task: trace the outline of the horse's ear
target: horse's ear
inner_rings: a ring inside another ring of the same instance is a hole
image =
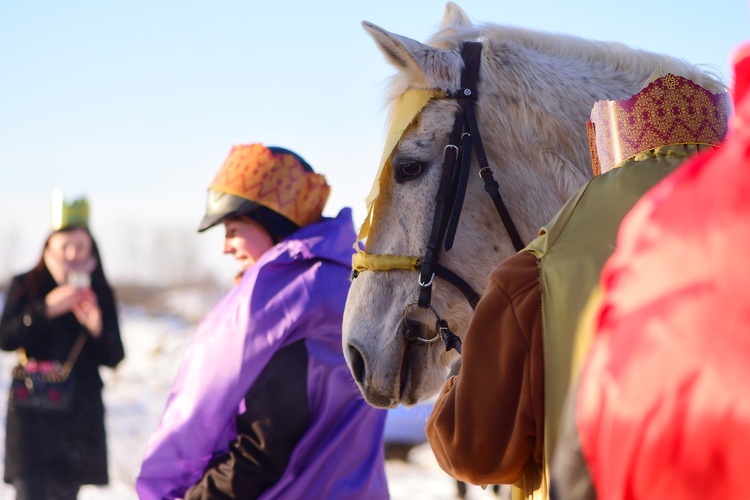
[[[435,83],[428,75],[427,68],[429,59],[439,50],[409,38],[391,33],[371,23],[363,21],[362,25],[373,38],[390,63],[400,70],[408,74],[410,81],[418,85],[422,85],[428,88],[434,87]]]
[[[444,15],[440,25],[440,29],[464,27],[472,26],[472,22],[463,10],[459,6],[452,2],[448,2],[446,5]]]

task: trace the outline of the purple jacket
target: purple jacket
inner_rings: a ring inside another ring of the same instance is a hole
[[[141,500],[178,499],[199,480],[212,457],[227,453],[229,444],[236,436],[235,419],[245,411],[245,395],[273,355],[280,349],[301,340],[308,345],[308,398],[311,418],[309,428],[296,445],[281,479],[263,493],[262,498],[388,498],[382,442],[386,412],[369,406],[360,396],[342,354],[341,321],[349,283],[349,271],[355,237],[350,209],[345,208],[337,217],[306,226],[272,248],[244,275],[241,281],[202,321],[189,342],[160,423],[150,438],[136,489]]]

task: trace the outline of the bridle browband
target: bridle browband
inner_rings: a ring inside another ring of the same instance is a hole
[[[442,319],[431,303],[432,284],[436,275],[459,289],[474,310],[481,296],[462,278],[438,262],[441,245],[447,252],[452,248],[459,219],[464,201],[473,151],[476,156],[486,192],[490,195],[516,251],[523,250],[524,245],[499,191],[499,186],[488,163],[482,143],[475,112],[478,78],[482,45],[478,42],[465,42],[462,49],[464,65],[461,76],[461,87],[458,91],[445,94],[445,98],[456,99],[459,104],[448,143],[444,148],[440,182],[435,198],[436,203],[432,228],[424,256],[420,258],[405,256],[359,254],[355,256],[354,278],[363,270],[380,271],[394,269],[408,269],[419,271],[419,299],[407,305],[404,311],[404,319],[412,306],[431,310],[436,316],[436,335],[429,339],[418,337],[409,339],[431,344],[442,338],[447,350],[454,349],[461,353],[461,339],[449,329],[446,319]]]

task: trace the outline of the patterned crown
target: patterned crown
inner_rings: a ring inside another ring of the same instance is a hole
[[[89,211],[89,205],[87,200],[83,197],[76,199],[69,203],[66,202],[60,189],[54,189],[52,196],[52,202],[51,207],[52,211],[51,222],[52,229],[55,231],[69,227],[75,226],[88,227]]]
[[[692,144],[719,145],[726,135],[728,119],[731,109],[729,93],[714,94],[686,78],[669,73],[653,81],[631,99],[616,101],[599,101],[594,106],[587,127],[594,176],[603,173],[642,152],[662,146],[677,144]]]
[[[297,158],[291,154],[276,154],[261,144],[251,144],[234,146],[208,189],[237,196],[260,204],[282,215],[301,227],[319,219],[330,192],[324,176],[306,170]]]

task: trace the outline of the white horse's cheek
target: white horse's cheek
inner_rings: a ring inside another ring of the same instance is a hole
[[[360,275],[351,285],[343,317],[343,348],[346,360],[358,384],[367,397],[368,387],[384,397],[394,391],[403,354],[404,345],[403,340],[396,335],[403,312],[399,305],[390,302],[384,294],[386,278],[385,273],[366,272]]]

